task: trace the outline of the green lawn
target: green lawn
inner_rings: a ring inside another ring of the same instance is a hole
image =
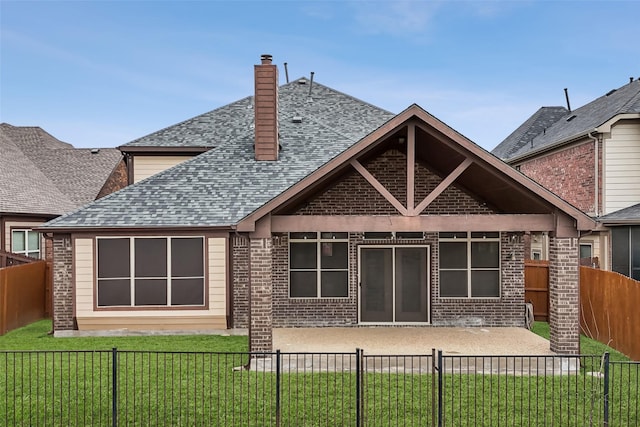
[[[183,335],[169,336],[158,335],[150,336],[107,337],[80,337],[56,338],[49,334],[52,327],[50,320],[42,320],[0,336],[0,350],[110,350],[115,347],[119,350],[164,351],[220,352],[248,352],[248,340],[246,336]]]
[[[268,368],[257,372],[235,369],[247,363],[247,337],[191,336],[174,336],[54,338],[49,334],[50,321],[41,321],[0,337],[0,425],[111,425],[113,399],[113,347],[118,347],[116,371],[118,419],[121,425],[276,425],[276,388],[279,392],[281,425],[310,426],[353,426],[358,405],[356,374],[350,369],[311,373],[311,365],[304,362],[296,373],[281,373],[279,377]],[[602,352],[611,351],[611,360],[626,360],[624,356],[595,341],[582,337],[582,352],[595,355],[582,360],[578,374],[508,375],[471,370],[462,374],[443,373],[443,412],[445,425],[556,425],[571,426],[602,425],[604,381],[598,373]],[[361,413],[366,425],[431,425],[437,379],[427,362],[419,374],[399,371],[367,372],[362,374]],[[610,425],[633,424],[638,415],[638,370],[621,364],[612,366]],[[536,323],[533,331],[548,338],[548,324]]]

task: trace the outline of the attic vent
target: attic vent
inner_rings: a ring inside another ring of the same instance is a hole
[[[614,93],[614,91],[615,93],[617,89],[613,89],[611,90],[604,95],[607,96],[608,96]]]
[[[307,84],[307,80],[303,78],[302,78],[298,80],[298,84],[302,85],[306,85]]]
[[[568,119],[565,120],[568,122],[572,121],[574,119],[578,116],[575,115],[570,116]]]
[[[100,151],[100,149],[96,148],[92,149],[91,148],[91,153],[94,154],[98,154]]]
[[[292,122],[295,123],[302,123],[302,117],[300,116],[295,116],[292,118]]]

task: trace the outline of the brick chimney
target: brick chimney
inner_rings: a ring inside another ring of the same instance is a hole
[[[267,54],[261,55],[261,65],[254,65],[255,85],[255,95],[254,99],[255,119],[255,143],[254,147],[255,153],[255,159],[259,161],[274,161],[278,159],[279,146],[278,135],[278,73],[277,66],[272,64],[272,56]]]

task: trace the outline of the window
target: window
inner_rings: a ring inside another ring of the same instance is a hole
[[[317,232],[306,232],[302,233],[289,233],[289,290],[291,298],[325,298],[348,297],[348,269],[349,265],[348,258],[348,233]]]
[[[204,239],[200,237],[177,237],[127,238],[97,238],[97,303],[98,307],[121,306],[204,306]]]
[[[541,260],[542,258],[542,254],[541,250],[537,249],[532,249],[531,252],[532,256],[530,257],[534,260]]]
[[[28,229],[16,230],[12,230],[11,241],[12,252],[34,258],[40,258],[40,242],[41,240],[40,233]]]
[[[579,246],[580,252],[580,258],[592,258],[592,244],[590,243],[582,244],[582,242]]]
[[[484,298],[500,296],[500,237],[498,232],[444,232],[439,235],[440,239],[439,248],[439,257],[440,297],[466,298]]]
[[[632,278],[636,280],[640,280],[640,226],[611,227],[612,249],[612,270]]]

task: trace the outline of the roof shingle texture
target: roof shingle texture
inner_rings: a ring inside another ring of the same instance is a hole
[[[528,144],[522,144],[516,149],[515,145],[522,142],[512,134],[492,151],[506,161],[523,156],[529,153],[552,147],[558,144],[587,134],[616,116],[621,114],[634,113],[640,113],[640,80],[635,80],[598,98],[591,102],[571,112],[567,112],[552,125],[536,135]],[[511,141],[510,147],[505,141]]]
[[[611,213],[598,218],[599,222],[607,223],[619,221],[636,221],[640,222],[640,203],[631,206]]]
[[[310,97],[308,81],[301,79],[279,87],[279,128],[281,149],[278,161],[258,161],[254,160],[253,97],[247,98],[163,130],[144,138],[157,137],[159,146],[173,142],[180,144],[205,144],[216,148],[101,199],[77,211],[58,218],[44,225],[53,228],[185,227],[209,227],[233,225],[313,172],[393,117],[391,113],[314,82]],[[292,122],[295,116],[303,118],[301,123]],[[146,145],[155,145],[156,141],[147,139]],[[202,140],[205,134],[217,140]]]
[[[121,153],[114,148],[102,149],[93,154],[91,149],[76,149],[71,145],[58,140],[38,127],[18,127],[3,123],[0,127],[0,181],[7,184],[0,186],[0,212],[27,214],[58,215],[68,212],[94,200],[110,174],[121,158]]]

